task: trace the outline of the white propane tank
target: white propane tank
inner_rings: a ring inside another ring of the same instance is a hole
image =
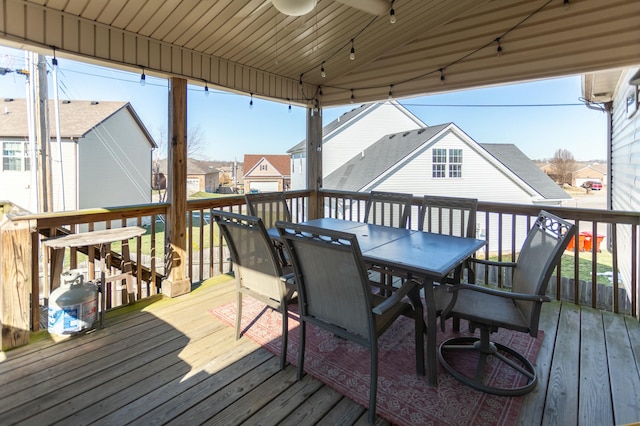
[[[81,331],[92,327],[97,315],[97,303],[98,287],[92,282],[83,282],[83,273],[78,269],[72,269],[61,274],[61,283],[60,287],[53,291],[50,296],[48,306],[48,332],[55,334],[69,334]]]

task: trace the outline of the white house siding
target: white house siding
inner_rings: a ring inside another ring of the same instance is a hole
[[[2,188],[0,195],[0,200],[5,201],[10,201],[14,204],[24,209],[31,211],[37,211],[35,203],[32,203],[30,190],[31,186],[31,172],[15,171],[2,171],[0,163],[0,188]],[[10,141],[11,139],[6,138],[2,141]],[[2,149],[1,144],[0,149]]]
[[[408,112],[403,111],[403,107],[399,107],[391,103],[387,102],[374,108],[363,110],[361,114],[353,118],[343,126],[338,127],[333,133],[323,136],[322,155],[322,173],[324,178],[357,154],[386,135],[403,131],[416,129],[426,126]],[[291,160],[296,162],[293,166],[296,173],[292,173],[291,180],[292,189],[306,189],[306,153],[294,153]]]
[[[432,144],[422,147],[409,161],[395,165],[397,169],[392,170],[375,182],[373,186],[361,189],[365,191],[376,190],[394,192],[412,192],[415,196],[432,195],[476,198],[482,201],[503,202],[507,199],[510,203],[533,204],[532,197],[538,197],[533,191],[518,183],[509,172],[473,142],[469,143],[455,132],[448,131]],[[432,178],[432,148],[445,149],[463,149],[462,178]],[[488,237],[489,246],[491,250],[498,247],[498,219],[495,215],[490,216],[488,232],[484,213],[479,213],[477,217],[477,237],[484,239]],[[520,247],[526,237],[526,232],[519,232],[516,241],[516,249]],[[511,223],[502,223],[503,235],[511,235]],[[503,250],[511,250],[511,239],[504,239],[502,243]]]
[[[612,176],[611,191],[612,197],[611,201],[613,210],[630,211],[640,211],[640,110],[629,118],[627,111],[626,96],[630,87],[628,82],[631,77],[639,69],[632,69],[622,74],[614,95],[613,108],[613,123],[611,157]],[[622,253],[631,253],[631,232],[629,227],[623,226],[617,228],[618,250]],[[630,295],[631,271],[631,265],[632,259],[628,256],[624,256],[618,259],[618,264],[623,283]]]
[[[306,153],[300,152],[291,154],[291,185],[292,189],[306,189],[306,169],[307,165],[306,158]]]
[[[123,108],[113,115],[109,120],[95,128],[79,141],[79,175],[83,178],[78,181],[79,204],[78,209],[147,203],[151,201],[151,151],[148,140],[126,108]]]
[[[73,210],[77,210],[77,206],[76,189],[78,180],[77,171],[77,146],[76,142],[65,138],[62,142],[62,151],[63,167],[61,172],[59,150],[58,144],[53,139],[51,143],[52,151],[52,176],[53,198],[54,211]],[[61,174],[64,179],[64,204],[62,200],[63,185],[61,181]]]

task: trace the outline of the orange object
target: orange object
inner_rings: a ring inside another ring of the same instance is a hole
[[[594,246],[594,240],[592,232],[582,231],[584,232],[580,232],[580,236],[584,235],[585,237],[583,246],[581,251],[592,251]],[[595,248],[597,252],[601,252],[600,245],[604,237],[604,235],[598,234],[596,235]]]
[[[585,241],[587,237],[582,232],[578,235],[579,239],[578,251],[584,251],[585,249],[584,250]],[[567,246],[566,250],[574,250],[575,242],[575,237],[572,237]],[[590,243],[589,241],[589,246],[591,246]]]

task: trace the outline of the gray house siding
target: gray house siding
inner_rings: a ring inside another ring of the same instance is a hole
[[[106,121],[97,126],[78,142],[79,159],[78,174],[83,177],[78,183],[79,209],[146,203],[151,202],[151,158],[152,152],[143,131],[126,108],[122,108]]]

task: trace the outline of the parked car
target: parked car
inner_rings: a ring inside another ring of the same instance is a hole
[[[583,188],[595,190],[601,190],[602,188],[603,187],[601,182],[593,181],[587,181],[582,184],[582,186]]]

